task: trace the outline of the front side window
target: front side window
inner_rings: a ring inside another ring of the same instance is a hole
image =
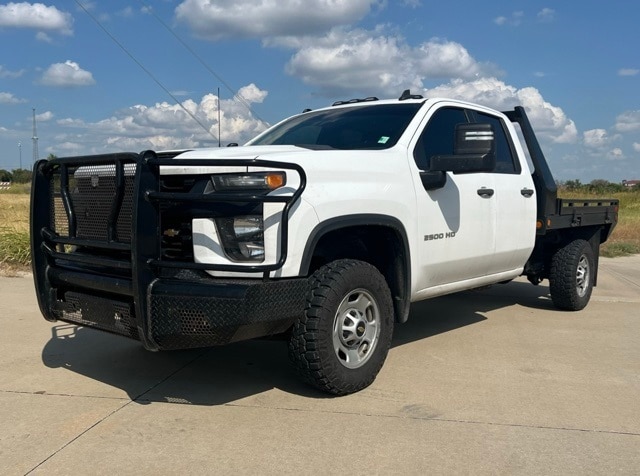
[[[466,113],[463,109],[451,107],[445,107],[436,111],[427,124],[418,141],[414,150],[414,159],[417,165],[420,170],[429,170],[431,157],[438,155],[453,155],[454,151],[455,129],[457,124],[466,123],[468,122]]]
[[[395,145],[408,125],[423,104],[417,103],[370,105],[338,108],[305,113],[294,117],[271,129],[261,136],[252,141],[247,145],[294,145],[311,148],[338,149],[348,150],[361,149],[386,149]]]

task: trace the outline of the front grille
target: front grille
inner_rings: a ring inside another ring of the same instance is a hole
[[[51,223],[53,231],[62,236],[104,241],[114,241],[131,244],[131,228],[132,220],[135,164],[129,164],[124,167],[122,202],[119,207],[115,204],[117,193],[116,165],[106,165],[70,167],[68,171],[68,187],[64,188],[62,174],[54,174],[51,178],[52,201],[50,209],[52,214]],[[64,207],[63,193],[68,190],[69,212]],[[71,225],[73,217],[75,221],[75,229]],[[112,232],[109,228],[113,217]]]

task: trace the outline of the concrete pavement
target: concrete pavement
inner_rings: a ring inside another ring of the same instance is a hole
[[[257,340],[211,349],[163,353],[147,353],[137,342],[61,323],[50,324],[40,317],[30,278],[0,278],[0,471],[4,474],[342,474],[638,474],[640,466],[640,256],[601,260],[599,282],[588,308],[575,314],[554,310],[544,284],[535,288],[524,280],[414,304],[409,322],[396,328],[393,347],[376,383],[358,394],[331,399],[299,383],[289,369],[284,341]]]

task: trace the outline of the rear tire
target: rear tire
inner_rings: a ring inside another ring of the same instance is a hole
[[[378,374],[387,356],[393,332],[393,307],[389,288],[383,276],[375,267],[365,262],[354,260],[338,260],[321,267],[311,277],[305,313],[294,325],[289,347],[290,358],[296,370],[302,379],[321,390],[336,395],[343,395],[356,392],[370,385]]]
[[[555,306],[560,309],[574,311],[582,310],[588,303],[593,289],[595,267],[593,250],[587,241],[578,239],[557,250],[552,259],[549,278],[551,298]]]

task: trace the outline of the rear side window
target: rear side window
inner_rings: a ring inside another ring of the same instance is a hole
[[[479,112],[474,112],[475,118],[475,122],[492,124],[493,128],[496,145],[496,164],[495,173],[520,173],[521,169],[519,163],[514,160],[513,146],[506,132],[503,122],[500,118]]]

